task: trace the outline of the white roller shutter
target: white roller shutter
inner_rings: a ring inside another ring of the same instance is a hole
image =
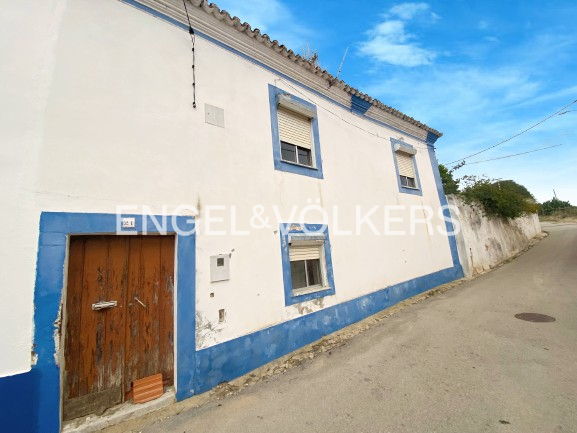
[[[312,245],[308,245],[290,246],[289,253],[290,261],[309,260],[320,259],[321,249],[320,251],[321,245],[317,244]]]
[[[407,154],[402,152],[396,152],[397,164],[398,165],[399,175],[408,177],[415,178],[415,173],[413,161],[413,156]]]
[[[280,140],[292,144],[305,148],[310,149],[312,148],[312,134],[311,119],[303,115],[279,106],[277,111],[279,132]]]

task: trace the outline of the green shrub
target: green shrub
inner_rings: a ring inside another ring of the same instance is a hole
[[[515,218],[528,213],[536,213],[539,207],[532,197],[533,197],[524,187],[512,181],[496,181],[485,178],[481,178],[474,176],[464,176],[461,180],[464,184],[461,196],[469,203],[477,202],[481,204],[486,215],[507,218]]]
[[[459,192],[459,179],[454,179],[453,174],[452,176],[452,171],[442,164],[439,164],[439,170],[441,179],[445,194],[455,194]]]

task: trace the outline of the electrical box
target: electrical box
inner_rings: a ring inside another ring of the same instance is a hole
[[[209,124],[224,128],[224,111],[223,109],[209,104],[205,104],[205,122]]]
[[[211,282],[213,282],[229,280],[230,276],[230,256],[227,254],[221,254],[221,255],[210,256],[210,268]]]

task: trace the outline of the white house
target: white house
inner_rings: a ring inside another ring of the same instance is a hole
[[[182,0],[44,0],[40,2],[9,2],[1,10],[0,111],[2,238],[0,322],[0,397],[6,431],[59,432],[67,420],[99,412],[134,398],[134,381],[161,373],[165,391],[180,400],[201,393],[406,298],[463,275],[448,215],[433,146],[441,133],[355,89],[206,1],[187,0],[188,20]]]

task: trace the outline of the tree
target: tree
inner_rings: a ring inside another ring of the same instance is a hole
[[[570,208],[571,206],[570,202],[560,200],[556,198],[541,203],[540,214],[545,215],[550,215],[557,211]]]
[[[445,194],[455,194],[459,192],[459,179],[455,180],[452,174],[452,171],[442,164],[439,164],[439,170]]]

